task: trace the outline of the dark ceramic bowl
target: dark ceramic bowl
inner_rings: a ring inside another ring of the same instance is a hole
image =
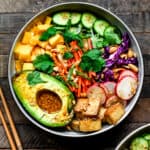
[[[144,125],[140,127],[133,131],[122,140],[118,145],[115,150],[128,150],[130,144],[132,140],[133,139],[138,136],[140,136],[145,133],[150,133],[150,124],[145,124],[147,125]]]
[[[102,129],[98,131],[90,133],[81,133],[72,131],[60,130],[56,130],[56,128],[49,128],[41,124],[29,115],[28,113],[21,104],[17,98],[14,92],[12,85],[12,75],[13,77],[15,73],[14,62],[14,58],[13,51],[16,44],[22,37],[25,30],[31,27],[32,25],[46,16],[56,12],[65,10],[72,11],[86,11],[91,12],[99,16],[104,18],[114,25],[118,27],[122,33],[127,32],[130,38],[131,42],[131,46],[135,51],[136,52],[139,64],[139,76],[138,74],[139,83],[138,88],[136,94],[130,102],[126,108],[126,112],[124,115],[117,124],[118,124],[126,118],[133,108],[137,102],[140,94],[143,82],[144,71],[143,66],[143,60],[140,48],[135,37],[131,31],[123,21],[114,14],[107,10],[97,5],[81,2],[70,2],[68,3],[62,3],[48,7],[48,8],[40,12],[33,17],[26,23],[18,34],[13,44],[10,54],[9,58],[8,71],[9,83],[12,94],[17,105],[20,109],[23,114],[34,124],[40,128],[50,133],[61,136],[70,137],[86,137],[99,134],[107,131],[113,128],[114,128],[115,125],[103,125]]]

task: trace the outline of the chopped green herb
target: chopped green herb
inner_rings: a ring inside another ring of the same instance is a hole
[[[76,88],[78,88],[78,84],[71,80],[70,81],[69,79],[68,84],[75,87]]]
[[[81,68],[83,71],[88,71],[86,72],[91,71],[92,71],[96,72],[101,71],[102,67],[104,67],[105,63],[105,61],[101,56],[101,51],[97,49],[94,49],[90,50],[85,53],[84,54],[82,57],[80,64],[79,64]]]
[[[48,28],[45,32],[44,31],[40,37],[40,41],[47,41],[50,37],[55,35],[57,31],[56,28],[52,27]]]
[[[73,32],[66,31],[66,33],[65,31],[63,35],[66,42],[69,43],[74,40],[76,40],[81,48],[82,46],[83,48],[83,42],[81,37],[80,36],[80,35],[72,33]]]
[[[76,71],[77,75],[78,75],[86,79],[90,80],[90,79],[86,73],[78,71]]]
[[[43,81],[40,76],[40,72],[36,71],[32,71],[34,72],[28,74],[27,76],[28,84],[31,85],[35,85],[40,83],[44,83],[47,81]]]
[[[75,66],[73,64],[72,66],[69,70],[67,78],[68,81],[70,81],[73,74],[73,72],[75,68]]]
[[[106,28],[104,32],[104,36],[106,40],[107,40],[109,44],[120,44],[121,42],[121,35],[119,29],[113,26],[110,26]]]
[[[74,57],[72,53],[70,52],[65,52],[63,56],[64,59],[69,59]]]
[[[35,60],[33,62],[34,67],[38,70],[46,73],[51,73],[53,71],[54,63],[51,57],[47,54],[45,54],[37,56]]]

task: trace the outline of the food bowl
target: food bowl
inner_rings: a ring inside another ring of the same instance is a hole
[[[140,48],[132,32],[131,31],[123,21],[114,14],[107,10],[97,5],[81,2],[71,2],[67,3],[62,3],[48,7],[48,8],[40,12],[30,19],[24,26],[18,34],[13,44],[10,54],[9,58],[8,71],[8,75],[10,88],[15,101],[17,105],[24,115],[34,124],[40,128],[50,133],[61,136],[70,137],[86,137],[96,135],[107,131],[113,128],[125,119],[131,111],[137,102],[140,94],[143,82],[144,71],[143,64],[143,60]],[[134,49],[137,56],[138,62],[139,71],[138,76],[138,80],[139,82],[136,94],[135,95],[126,107],[125,110],[126,111],[124,115],[118,122],[116,125],[104,125],[102,129],[98,131],[94,132],[83,133],[79,132],[70,131],[52,128],[47,127],[41,124],[32,117],[29,114],[24,108],[18,99],[14,91],[12,84],[12,77],[14,76],[15,72],[14,58],[13,51],[16,45],[16,44],[23,36],[24,31],[28,29],[37,22],[48,15],[60,11],[64,11],[62,10],[74,11],[91,12],[95,14],[104,18],[114,25],[118,27],[122,33],[127,32],[131,41],[131,47]]]
[[[144,125],[138,128],[133,131],[122,140],[118,145],[115,150],[123,150],[128,149],[130,144],[131,144],[131,142],[135,137],[140,136],[143,134],[148,133],[149,133],[150,129],[150,124],[145,124],[147,125]]]

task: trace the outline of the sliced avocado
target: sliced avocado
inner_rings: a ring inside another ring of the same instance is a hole
[[[74,97],[71,91],[60,81],[53,77],[46,74],[39,72],[35,71],[37,72],[39,76],[34,76],[38,77],[38,81],[42,81],[35,84],[30,84],[28,77],[28,76],[34,72],[34,71],[25,71],[17,75],[13,78],[13,87],[16,94],[22,104],[32,117],[36,119],[37,121],[46,126],[53,127],[60,127],[64,126],[69,123],[72,119],[73,115],[73,111],[72,107],[74,102]],[[51,97],[48,98],[44,97],[40,96],[44,96],[44,94],[46,94]],[[53,108],[52,110],[47,111],[48,109],[54,107],[57,109]],[[60,102],[56,102],[57,100],[59,101],[60,99]],[[46,101],[45,98],[49,100]],[[48,105],[52,105],[53,106],[48,106]],[[55,99],[55,101],[51,100]],[[42,98],[43,98],[43,102],[42,99]],[[58,104],[59,106],[56,105]],[[43,106],[45,107],[40,107]],[[34,79],[35,82],[35,78]]]

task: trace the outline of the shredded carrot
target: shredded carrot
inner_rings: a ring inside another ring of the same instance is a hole
[[[92,42],[91,38],[88,38],[88,48],[91,49],[93,48]]]
[[[82,57],[82,50],[79,50],[77,51],[80,58]]]
[[[54,61],[54,62],[56,65],[56,67],[57,65],[60,69],[61,65],[56,57],[56,54],[54,53],[52,53],[52,57]]]
[[[78,81],[78,91],[77,96],[80,97],[81,89],[81,78],[79,76]]]

